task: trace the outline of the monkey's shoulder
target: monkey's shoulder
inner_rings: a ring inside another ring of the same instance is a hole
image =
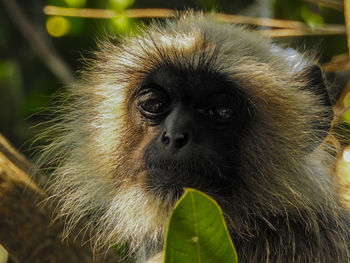
[[[296,263],[320,262],[324,263],[329,262],[334,262],[341,263],[350,262],[350,213],[345,210],[339,210],[336,217],[333,213],[319,213],[314,215],[311,221],[309,216],[307,219],[302,216],[302,212],[298,215],[282,215],[258,220],[255,234],[250,232],[250,236],[242,238],[237,238],[233,237],[233,241],[236,247],[239,257],[241,263],[250,262],[270,262],[281,263],[286,261]]]

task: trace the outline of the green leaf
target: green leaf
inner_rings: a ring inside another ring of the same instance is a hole
[[[218,204],[212,198],[205,194],[193,189],[187,189],[184,194],[178,202],[175,207],[168,226],[165,247],[165,263],[238,263],[237,254],[229,235],[223,216],[223,214]]]
[[[309,9],[307,5],[303,5],[300,11],[301,13],[301,15],[307,24],[311,27],[324,25],[325,23],[323,17],[319,14],[315,12],[314,12],[310,9]]]

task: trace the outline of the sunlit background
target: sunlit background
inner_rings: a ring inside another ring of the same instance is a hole
[[[350,124],[350,93],[344,92],[349,76],[347,39],[345,26],[343,2],[338,0],[170,0],[164,1],[156,0],[35,0],[17,1],[0,0],[0,132],[15,145],[15,147],[30,158],[32,151],[32,141],[37,132],[37,124],[47,119],[46,107],[51,103],[50,98],[55,91],[62,88],[74,79],[75,73],[81,66],[82,62],[81,58],[91,56],[90,51],[96,48],[95,41],[102,35],[136,34],[138,27],[149,23],[154,16],[160,17],[169,15],[172,10],[194,9],[199,10],[215,10],[220,13],[240,15],[244,17],[232,17],[233,21],[245,23],[244,16],[293,20],[288,24],[281,23],[281,28],[266,25],[268,21],[249,20],[249,26],[264,30],[264,34],[272,36],[283,45],[302,48],[318,53],[322,65],[331,88],[330,93],[335,106],[337,119],[343,121],[337,133],[335,145],[338,158],[336,169],[342,176],[339,180],[350,181],[350,152],[347,129]],[[7,257],[0,245],[0,263],[7,263]],[[271,24],[279,24],[275,20]]]

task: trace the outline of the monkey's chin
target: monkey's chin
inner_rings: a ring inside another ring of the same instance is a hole
[[[176,202],[183,194],[186,186],[179,178],[179,177],[175,171],[166,170],[162,169],[152,169],[147,171],[146,178],[146,182],[148,191],[159,198],[160,198],[164,201],[171,202]]]

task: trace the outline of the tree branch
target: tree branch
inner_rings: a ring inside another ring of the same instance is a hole
[[[31,168],[31,164],[8,143],[5,138],[0,135],[0,243],[8,250],[9,254],[20,262],[32,263],[79,262],[88,263],[99,262],[120,262],[119,256],[112,252],[94,257],[90,247],[84,238],[77,233],[72,233],[71,237],[63,242],[61,235],[63,228],[62,222],[51,222],[51,218],[48,206],[44,201],[46,193],[32,180],[28,177],[28,172]],[[41,180],[38,175],[34,180]]]

